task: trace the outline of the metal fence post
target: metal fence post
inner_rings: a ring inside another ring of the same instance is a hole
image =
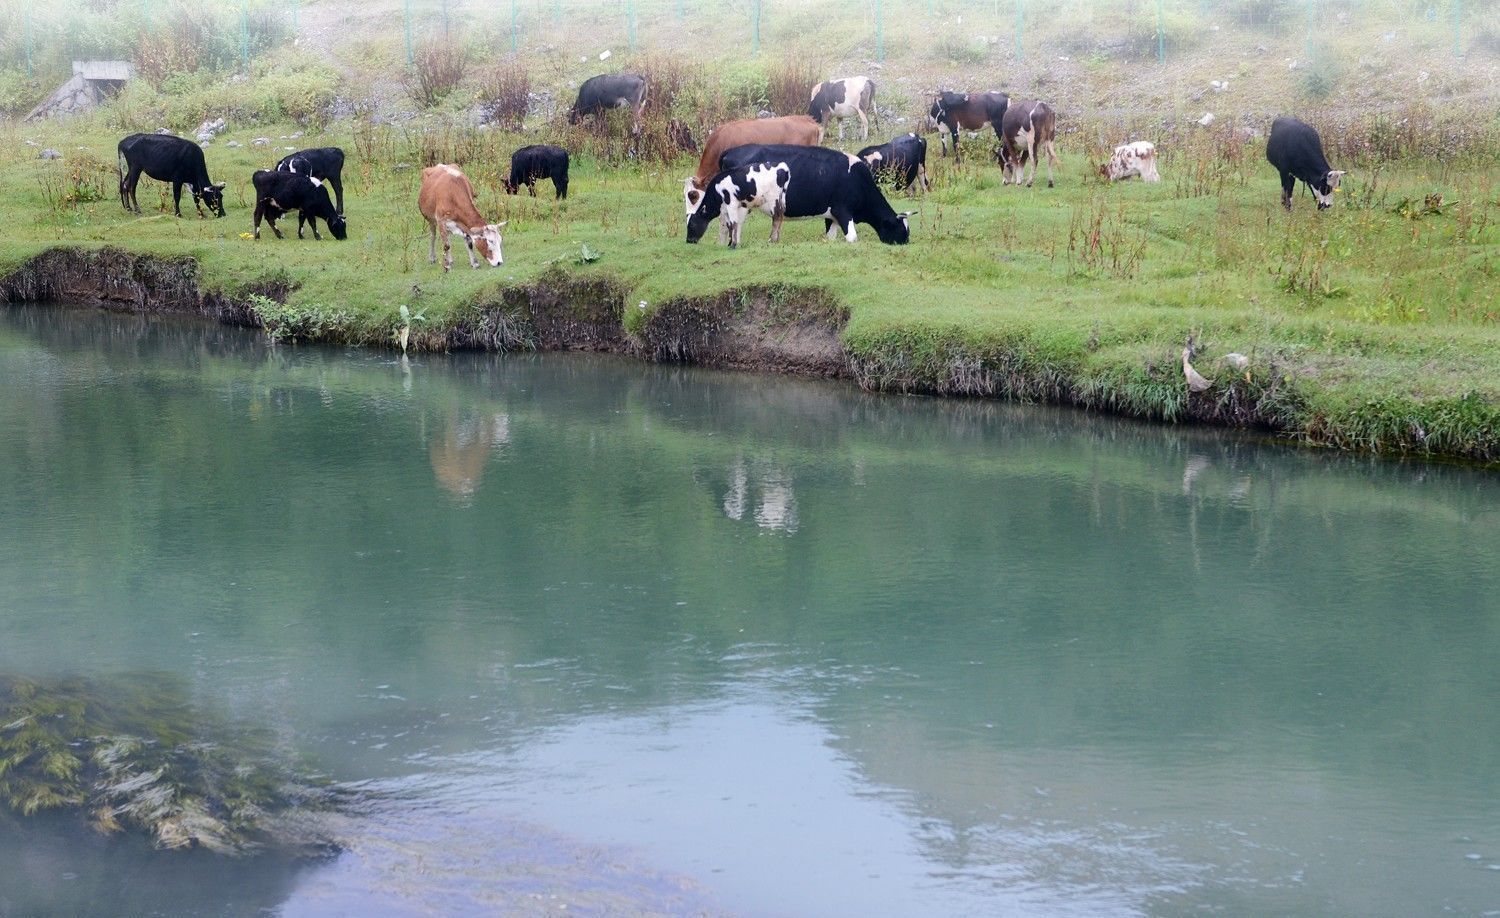
[[[411,0],[404,0],[404,24],[405,40],[406,62],[407,66],[411,67],[414,61],[412,29]]]
[[[33,56],[34,52],[34,39],[32,17],[30,6],[28,4],[25,9],[24,18],[26,69],[27,80],[33,79],[34,74]]]
[[[249,36],[248,13],[248,0],[241,0],[241,57],[242,69],[247,75],[249,68]]]
[[[1165,49],[1164,8],[1163,0],[1157,0],[1157,28],[1158,50],[1158,63],[1161,64],[1165,62]]]
[[[762,0],[753,0],[752,21],[753,28],[752,39],[752,55],[758,55],[760,47]]]
[[[875,37],[876,41],[875,57],[877,61],[884,61],[883,34],[883,7],[882,0],[874,0],[875,28],[876,33]]]
[[[1022,39],[1024,16],[1024,11],[1023,0],[1015,0],[1015,49],[1017,61],[1023,58],[1023,39]]]
[[[511,0],[510,6],[511,20],[510,35],[511,51],[514,55],[518,50],[518,13],[517,4],[518,0]]]
[[[1462,44],[1461,40],[1462,28],[1463,5],[1462,0],[1454,0],[1453,23],[1453,52],[1455,56],[1462,56]]]
[[[637,48],[636,14],[636,7],[635,0],[627,0],[628,47],[633,53]]]
[[[300,10],[300,0],[293,0],[292,30],[294,41],[297,37],[299,32]]]

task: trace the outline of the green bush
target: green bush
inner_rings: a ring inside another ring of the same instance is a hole
[[[22,116],[42,100],[44,95],[40,81],[27,78],[24,69],[0,69],[0,115],[15,116]]]

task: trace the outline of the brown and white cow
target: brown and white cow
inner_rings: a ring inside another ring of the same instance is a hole
[[[797,115],[760,119],[744,119],[722,124],[708,136],[695,175],[685,180],[684,189],[685,212],[688,217],[696,211],[711,178],[721,171],[720,158],[728,149],[749,144],[779,144],[805,146],[815,146],[822,142],[823,127],[809,116]]]
[[[1100,175],[1111,182],[1138,176],[1145,182],[1157,182],[1161,181],[1157,168],[1157,159],[1154,145],[1148,141],[1136,141],[1116,147],[1109,162],[1100,166]]]
[[[876,115],[873,98],[875,90],[874,81],[866,77],[850,77],[822,82],[814,86],[811,91],[808,115],[825,127],[831,117],[839,119],[839,141],[843,140],[844,119],[858,116],[862,127],[861,140],[868,140],[869,128],[867,113]]]
[[[944,91],[937,94],[926,116],[921,120],[922,133],[939,131],[941,152],[946,156],[948,143],[951,137],[955,160],[961,160],[958,142],[959,130],[978,130],[987,124],[992,126],[998,140],[1002,138],[1002,120],[1009,106],[1009,96],[1000,92],[961,93]]]
[[[1022,175],[1029,161],[1031,172],[1025,183],[1028,187],[1034,182],[1038,155],[1045,151],[1048,161],[1048,187],[1054,187],[1053,169],[1057,161],[1054,145],[1056,133],[1056,117],[1050,106],[1041,101],[1022,101],[1010,105],[1002,120],[1000,160],[1004,171],[1003,183],[1020,185]]]
[[[475,252],[492,266],[503,264],[501,229],[508,221],[492,224],[486,223],[475,204],[472,185],[462,171],[453,165],[439,164],[423,170],[418,205],[430,228],[430,263],[436,263],[436,243],[439,233],[443,235],[444,271],[450,270],[452,262],[450,234],[464,238],[472,268],[480,267]]]

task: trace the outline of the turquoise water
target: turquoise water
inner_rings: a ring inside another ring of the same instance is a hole
[[[847,387],[563,355],[420,357],[272,346],[244,330],[68,309],[0,309],[0,672],[32,675],[161,672],[368,795],[369,803],[337,822],[345,853],[311,865],[151,852],[138,843],[81,836],[66,820],[0,821],[0,914],[545,914],[926,915],[1416,915],[1500,913],[1500,476],[1482,470],[1309,452],[1241,437],[1002,404],[870,396]]]

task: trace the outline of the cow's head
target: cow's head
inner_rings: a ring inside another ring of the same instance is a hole
[[[502,178],[502,184],[508,194],[514,195],[518,193],[519,183],[513,180],[512,175],[507,175]]]
[[[193,188],[193,194],[199,200],[219,217],[223,217],[226,215],[223,202],[223,192],[226,186],[223,182],[207,185],[201,189]]]
[[[346,221],[343,215],[339,214],[335,211],[332,219],[327,219],[326,222],[332,234],[336,240],[343,240],[347,238],[347,230]]]
[[[1334,192],[1339,186],[1341,179],[1345,172],[1341,170],[1334,170],[1328,172],[1320,181],[1310,184],[1319,209],[1326,209],[1332,206],[1334,199]]]
[[[890,244],[903,245],[909,242],[910,232],[908,218],[917,214],[919,211],[897,212],[894,219],[876,227],[878,236],[883,243]]]
[[[705,190],[696,177],[688,177],[684,182],[685,215],[690,218],[698,208],[704,199]]]
[[[810,101],[807,113],[807,115],[812,118],[820,124],[824,124],[827,116],[830,110],[830,106],[816,96]]]
[[[720,216],[725,202],[721,191],[715,187],[699,188],[690,178],[687,190],[690,202],[688,213],[686,241],[690,244],[695,244],[700,240],[711,223]]]
[[[503,221],[497,224],[489,224],[472,228],[465,233],[467,239],[479,256],[493,266],[498,266],[503,263],[501,228],[509,222]]]

